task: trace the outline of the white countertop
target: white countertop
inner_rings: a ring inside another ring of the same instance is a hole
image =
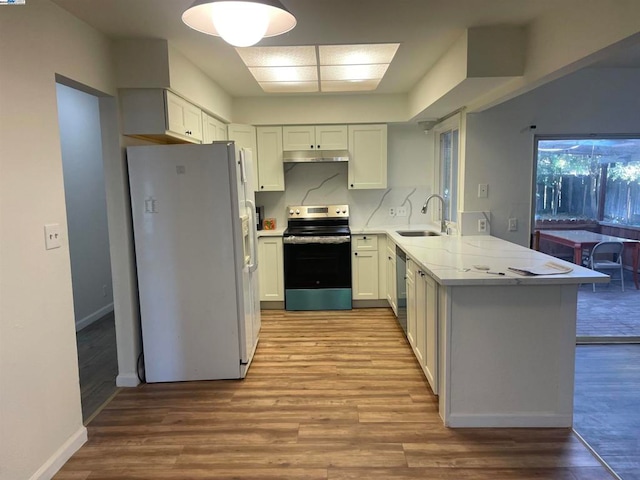
[[[419,229],[413,226],[409,228],[388,228],[384,231],[414,261],[440,284],[450,286],[477,285],[537,285],[593,283],[607,283],[610,278],[606,275],[488,235],[462,236],[403,237],[396,233],[397,230],[412,230]],[[509,270],[508,267],[532,267],[542,265],[550,261],[573,269],[570,273],[551,275],[525,276]],[[474,268],[474,265],[488,266],[490,272],[501,272],[505,275],[489,274],[485,271]],[[376,233],[377,229],[369,231],[360,233]]]
[[[258,230],[256,235],[260,238],[261,237],[273,237],[282,236],[285,230],[284,228],[279,228],[281,229],[269,230]]]

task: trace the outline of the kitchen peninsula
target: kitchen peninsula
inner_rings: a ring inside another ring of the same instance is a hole
[[[581,283],[603,283],[609,281],[607,276],[491,236],[441,236],[407,237],[399,235],[396,228],[354,229],[352,233],[383,234],[407,254],[407,275],[415,285],[415,306],[418,325],[417,332],[427,337],[426,347],[420,347],[420,338],[412,346],[432,388],[439,396],[439,412],[446,426],[453,427],[568,427],[572,425],[577,292]],[[567,274],[526,276],[510,271],[509,267],[536,267],[550,261],[573,269]],[[408,309],[413,308],[408,294]],[[421,330],[419,324],[422,318],[425,323]]]

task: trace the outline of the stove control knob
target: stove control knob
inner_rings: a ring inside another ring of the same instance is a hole
[[[298,209],[297,208],[295,212],[297,216],[298,215],[300,214],[300,210]]]
[[[293,209],[292,211],[291,209],[289,212],[290,215],[293,215],[294,213]]]
[[[336,214],[340,214],[340,209],[336,209]]]
[[[342,213],[345,214],[348,212],[345,210],[343,210]]]

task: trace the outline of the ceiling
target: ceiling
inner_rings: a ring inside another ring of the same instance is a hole
[[[539,16],[556,8],[579,8],[582,0],[283,0],[283,4],[295,15],[298,21],[297,25],[290,33],[262,40],[260,46],[318,45],[377,43],[396,42],[402,44],[375,94],[407,93],[462,34],[469,27],[508,25],[522,26]],[[165,39],[199,67],[233,97],[276,95],[263,92],[234,49],[219,38],[198,33],[182,23],[181,15],[191,4],[193,0],[54,0],[52,1],[113,39],[151,38]]]

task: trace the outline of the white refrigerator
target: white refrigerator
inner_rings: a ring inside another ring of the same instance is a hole
[[[162,145],[127,147],[127,153],[134,233],[146,382],[160,382],[244,378],[257,346],[260,321],[258,284],[257,241],[252,151],[236,148],[232,141],[204,145]]]

